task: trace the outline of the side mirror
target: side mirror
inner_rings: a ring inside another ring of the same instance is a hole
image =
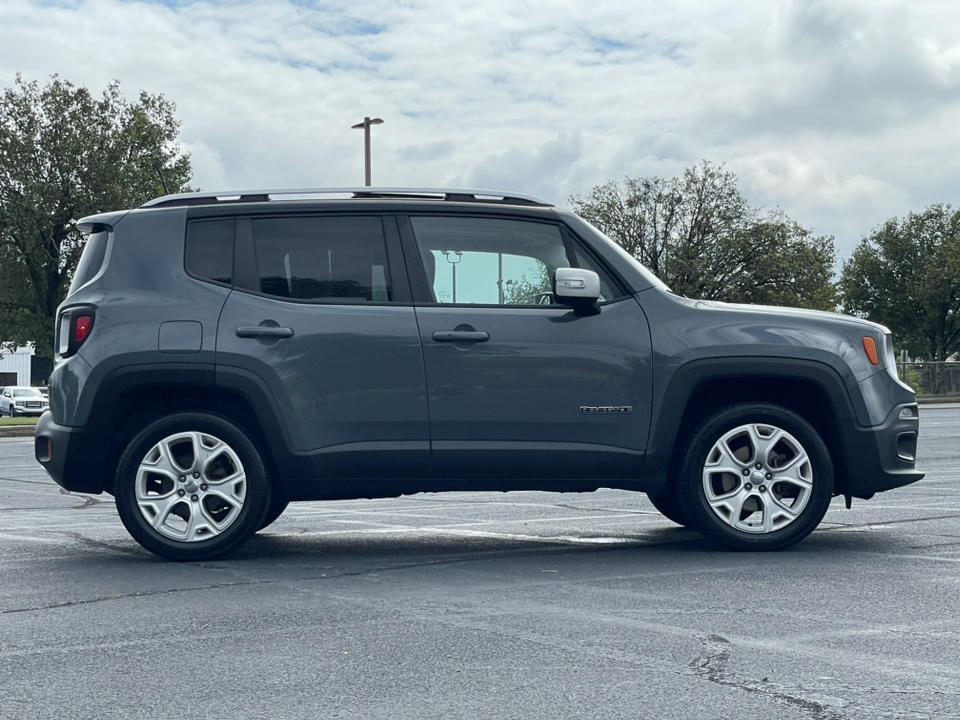
[[[600,292],[600,280],[598,274],[592,271],[580,268],[558,268],[554,275],[554,298],[557,303],[570,306],[577,312],[594,308],[599,298]]]

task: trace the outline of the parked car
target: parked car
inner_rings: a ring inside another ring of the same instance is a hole
[[[39,416],[48,409],[48,400],[37,388],[25,386],[11,386],[3,388],[0,392],[0,414],[12,417],[31,415]]]
[[[290,501],[382,497],[443,490],[540,490],[579,492],[616,488],[645,492],[664,515],[731,549],[776,550],[799,542],[818,526],[834,496],[865,498],[921,479],[915,465],[919,418],[914,392],[897,379],[891,334],[883,326],[839,314],[701,301],[676,296],[648,270],[580,217],[531,196],[471,191],[362,188],[357,190],[186,194],[158,198],[137,209],[86,217],[77,224],[88,239],[66,300],[59,308],[51,409],[36,426],[36,458],[60,485],[74,492],[114,494],[122,523],[147,550],[176,561],[225,555],[278,518]]]

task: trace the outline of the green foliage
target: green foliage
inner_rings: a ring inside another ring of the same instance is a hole
[[[960,349],[960,219],[960,211],[953,211],[949,205],[934,204],[919,213],[910,213],[905,219],[891,218],[863,239],[843,268],[840,283],[844,309],[888,326],[910,354],[928,361],[941,361]]]
[[[918,369],[912,364],[902,365],[898,364],[898,374],[901,380],[912,388],[918,396],[924,395],[922,377]]]
[[[191,172],[189,156],[180,153],[177,141],[179,124],[174,117],[175,106],[162,95],[140,94],[138,101],[130,104],[120,93],[119,82],[111,82],[98,100],[86,88],[78,88],[54,75],[43,89],[35,82],[26,82],[18,75],[13,88],[5,89],[0,97],[0,340],[17,344],[36,343],[36,353],[48,356],[52,351],[56,308],[64,298],[83,247],[84,237],[75,227],[76,220],[90,214],[133,207],[159,195],[187,190]]]
[[[541,264],[537,272],[532,279],[523,274],[519,279],[505,284],[503,294],[503,303],[508,304],[516,304],[521,305],[536,304],[543,293],[552,293],[552,282],[547,268]]]
[[[584,195],[569,198],[574,210],[623,247],[679,294],[690,297],[739,302],[831,309],[835,308],[835,289],[831,279],[835,253],[832,237],[816,237],[778,210],[764,213],[750,206],[740,194],[735,174],[705,161],[675,178],[625,178],[623,183],[612,180]]]

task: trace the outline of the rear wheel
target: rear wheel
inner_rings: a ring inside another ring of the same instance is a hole
[[[811,533],[824,517],[833,494],[833,467],[827,448],[814,428],[799,415],[783,407],[765,403],[752,403],[732,406],[715,413],[699,427],[688,447],[681,471],[679,502],[694,526],[717,543],[737,550],[777,550],[791,546]]]
[[[181,561],[208,559],[224,555],[236,549],[258,529],[270,504],[270,487],[259,452],[241,430],[224,418],[206,413],[178,413],[161,419],[149,425],[129,443],[120,461],[115,487],[118,512],[127,530],[143,547],[164,558]]]

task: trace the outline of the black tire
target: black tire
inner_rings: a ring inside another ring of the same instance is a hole
[[[121,520],[134,539],[152,553],[173,561],[196,561],[221,557],[237,549],[259,529],[270,503],[270,486],[259,451],[239,428],[224,418],[201,412],[184,412],[167,416],[150,424],[128,444],[119,462],[115,486],[116,504]]]
[[[730,406],[713,414],[694,432],[683,460],[680,478],[679,501],[692,525],[717,544],[736,550],[768,551],[784,549],[807,537],[819,524],[827,511],[833,494],[834,472],[829,452],[816,430],[799,415],[783,407],[766,403],[748,403]]]
[[[260,524],[258,531],[264,529],[276,521],[283,513],[288,506],[289,502],[280,492],[280,490],[274,488],[271,502],[263,519]]]
[[[666,518],[679,525],[686,527],[690,527],[690,522],[684,510],[676,496],[666,493],[656,495],[648,493],[648,498],[655,508]]]

